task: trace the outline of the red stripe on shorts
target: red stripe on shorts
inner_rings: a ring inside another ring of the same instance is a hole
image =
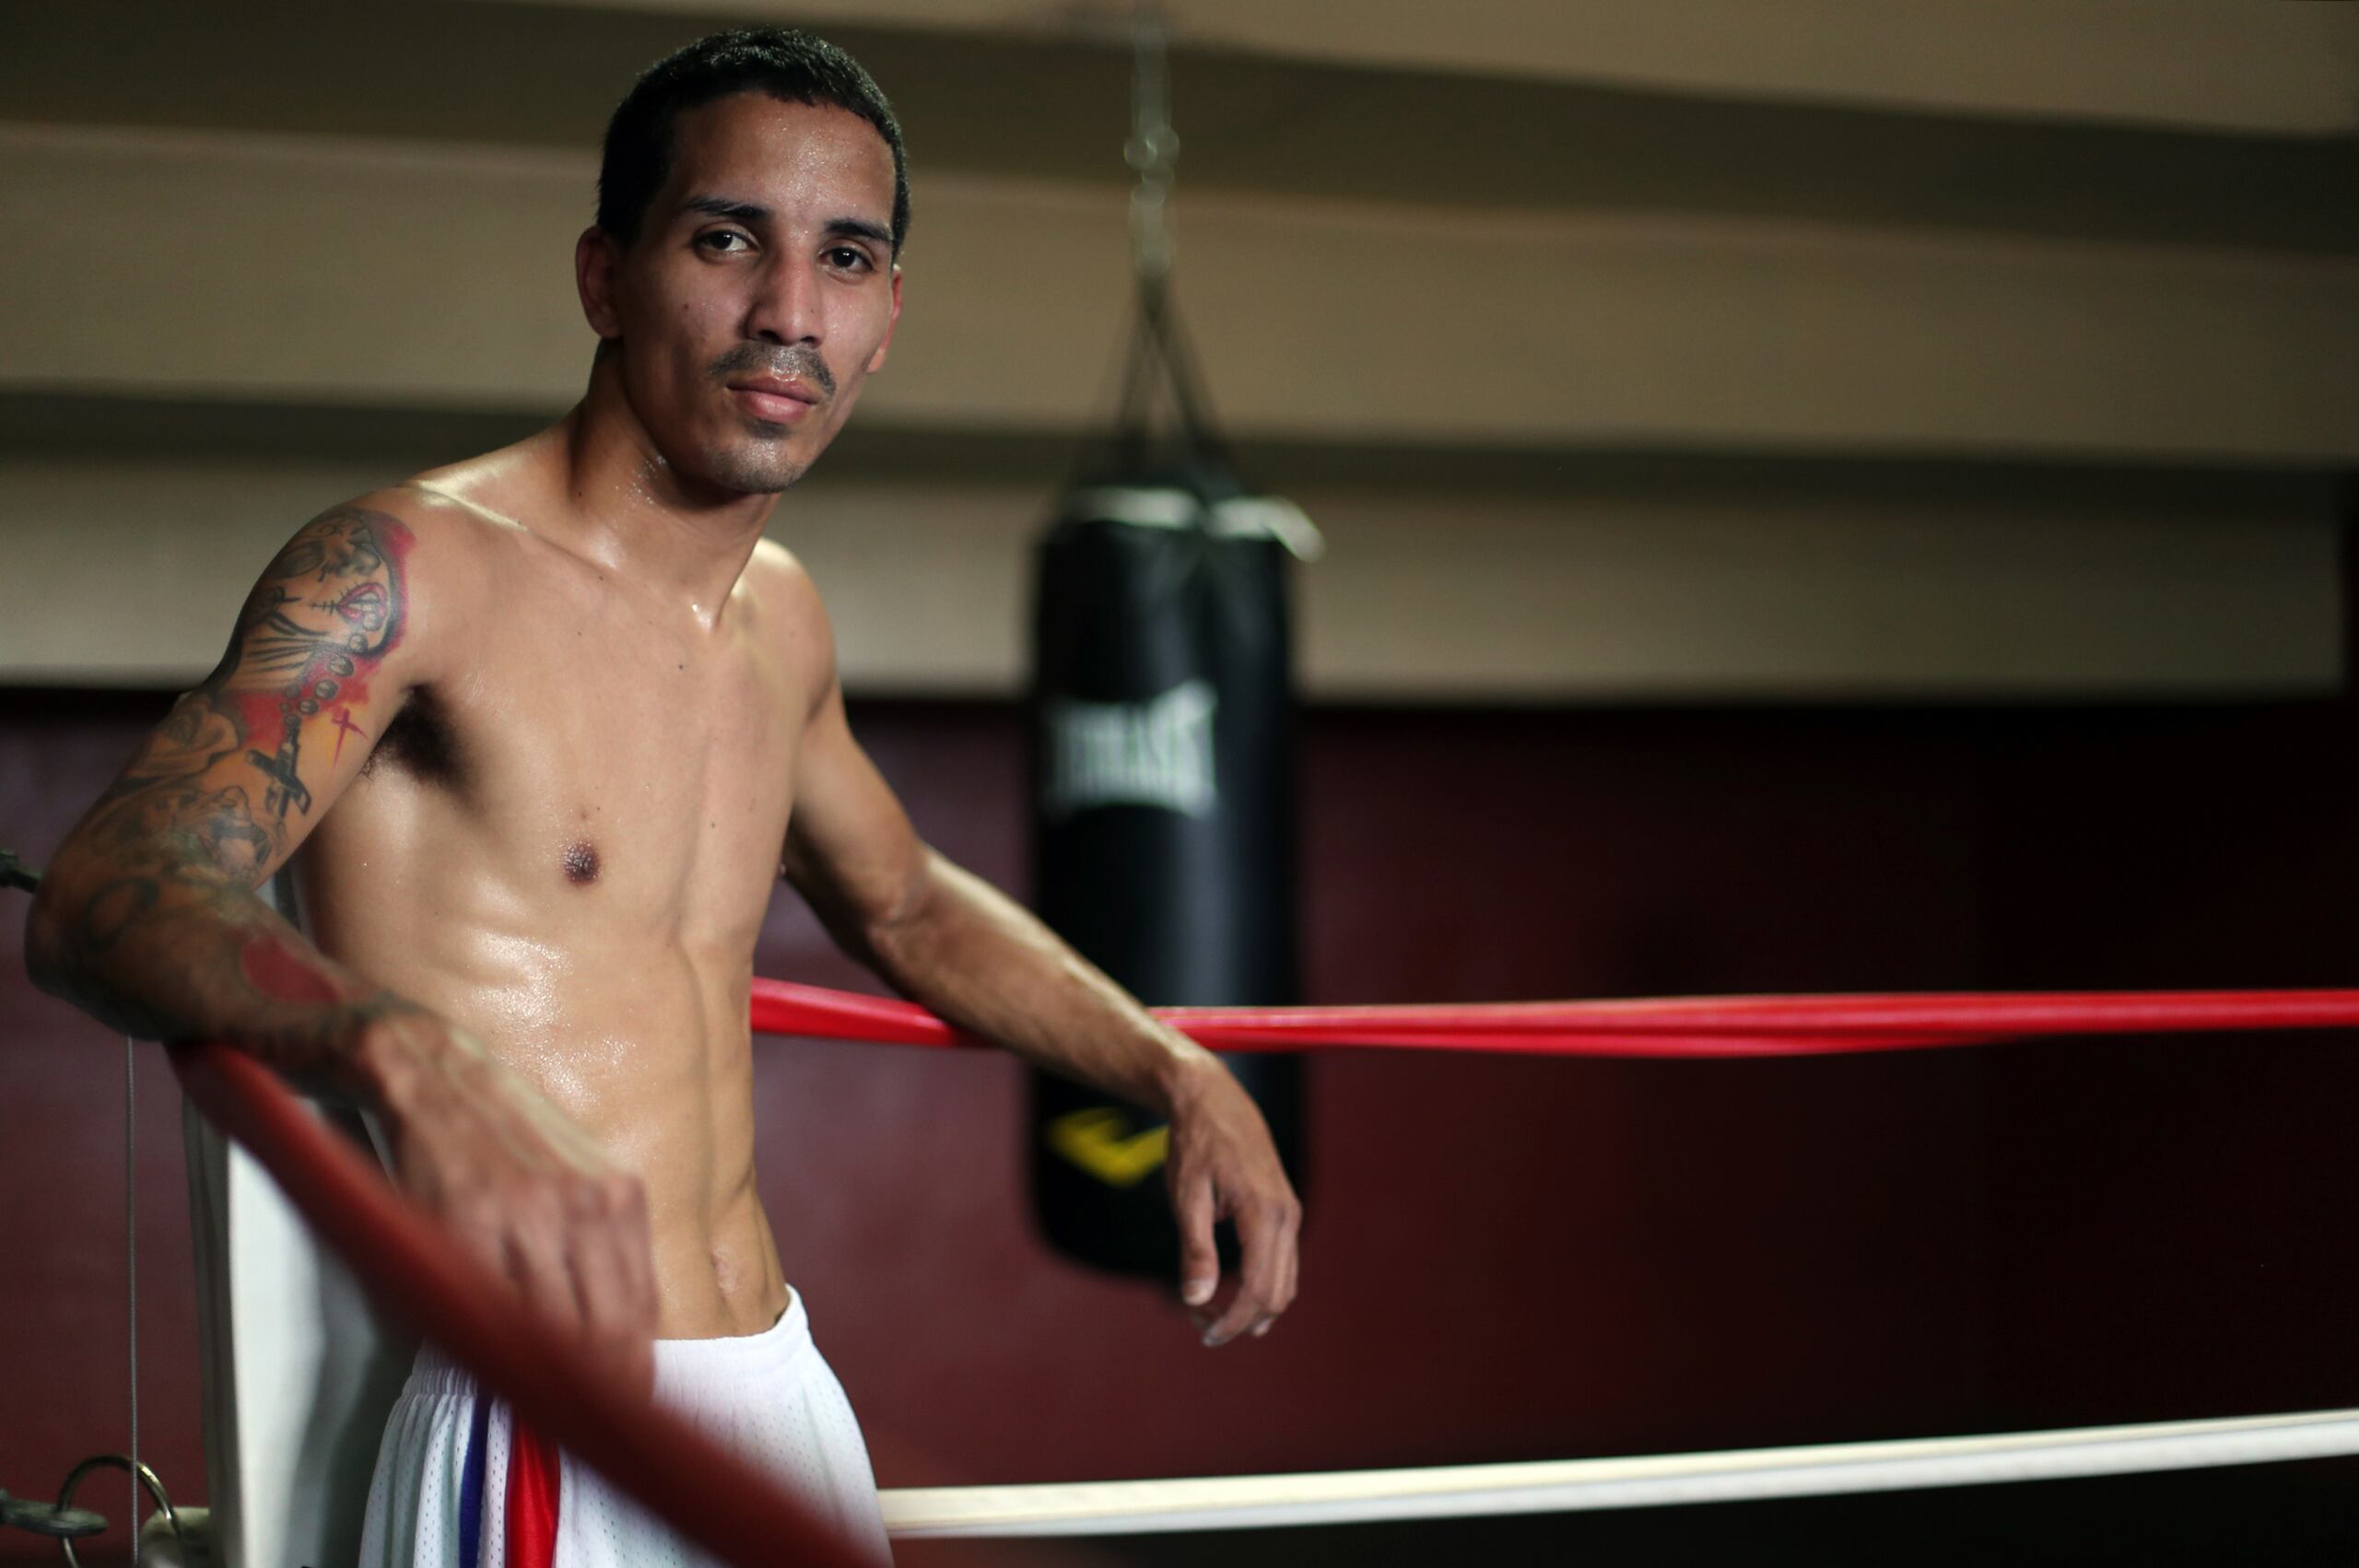
[[[508,1568],[554,1568],[560,1490],[559,1452],[518,1417],[511,1420],[505,1497],[505,1559]]]

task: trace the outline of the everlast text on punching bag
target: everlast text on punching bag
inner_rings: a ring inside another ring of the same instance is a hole
[[[1158,473],[1109,474],[1074,487],[1039,549],[1032,727],[1037,898],[1042,917],[1082,953],[1149,1004],[1282,1004],[1298,1000],[1287,550],[1273,532],[1301,520],[1286,504],[1244,496],[1219,465],[1201,460]],[[1062,1080],[1035,1075],[1032,1160],[1038,1212],[1048,1239],[1074,1259],[1117,1272],[1176,1279],[1179,1243],[1163,1181],[1167,1129],[1150,1115]],[[1258,1055],[1226,1059],[1262,1107],[1289,1172],[1300,1186],[1299,1060],[1294,1057]]]

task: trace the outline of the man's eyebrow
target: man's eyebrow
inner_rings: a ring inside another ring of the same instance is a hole
[[[830,220],[825,227],[824,232],[829,236],[862,239],[890,248],[893,237],[889,228],[866,219],[845,216]]]
[[[723,197],[710,195],[699,195],[684,202],[685,209],[720,217],[751,224],[766,220],[771,216],[770,209],[756,204],[731,200]]]

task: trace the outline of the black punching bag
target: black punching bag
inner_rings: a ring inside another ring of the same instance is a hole
[[[1031,720],[1037,907],[1049,925],[1149,1005],[1285,1004],[1297,1000],[1295,795],[1287,564],[1309,526],[1288,503],[1245,495],[1221,462],[1197,452],[1151,467],[1133,451],[1133,462],[1075,486],[1039,549]],[[1176,1281],[1179,1246],[1164,1178],[1165,1129],[1154,1116],[1047,1074],[1034,1074],[1032,1164],[1038,1217],[1051,1244],[1074,1259],[1112,1271]],[[1299,1060],[1290,1056],[1250,1055],[1226,1059],[1269,1121],[1281,1155],[1299,1183]]]

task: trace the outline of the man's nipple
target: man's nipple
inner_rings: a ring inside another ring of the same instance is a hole
[[[600,875],[601,864],[599,853],[594,844],[585,839],[576,839],[567,846],[562,856],[562,867],[567,879],[575,885],[585,886],[595,883]]]

